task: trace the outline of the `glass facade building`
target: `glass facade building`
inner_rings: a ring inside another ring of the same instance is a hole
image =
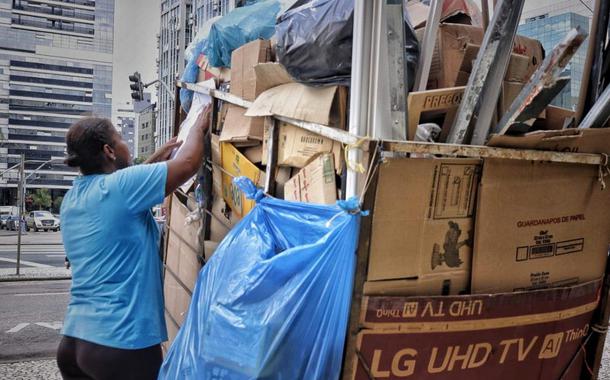
[[[550,15],[546,13],[535,16],[531,16],[525,19],[523,24],[519,25],[518,34],[539,40],[542,44],[547,54],[560,42],[561,42],[569,31],[578,26],[587,32],[589,29],[589,18],[579,14],[571,12],[555,15]],[[585,40],[564,71],[563,76],[569,76],[571,80],[551,104],[562,107],[572,109],[577,104],[586,56],[587,48],[587,40]]]
[[[23,153],[26,161],[26,176],[31,175],[27,181],[26,186],[28,193],[38,188],[50,189],[53,197],[63,194],[70,187],[77,171],[62,164],[47,164],[34,174],[34,170],[44,162],[51,160],[61,162],[65,154],[65,134],[70,125],[82,116],[93,115],[111,118],[112,66],[114,17],[114,0],[0,0],[0,171],[17,164]],[[0,204],[16,204],[18,176],[16,171],[9,171],[0,178]]]

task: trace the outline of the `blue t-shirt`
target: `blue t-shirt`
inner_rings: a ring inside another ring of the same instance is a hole
[[[124,349],[138,349],[148,347],[167,340],[162,287],[162,264],[159,252],[159,231],[150,209],[163,201],[167,174],[167,163],[137,165],[108,174],[80,176],[74,180],[73,188],[66,193],[61,207],[63,243],[72,267],[71,299],[66,312],[62,334],[107,346]]]

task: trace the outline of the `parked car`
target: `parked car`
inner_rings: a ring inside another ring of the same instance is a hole
[[[8,229],[7,226],[7,220],[9,219],[10,215],[6,214],[7,215],[0,215],[0,230],[4,229]]]
[[[19,217],[15,215],[11,215],[7,220],[6,222],[6,226],[7,230],[18,231],[20,220],[19,222]]]
[[[49,230],[58,231],[60,228],[60,220],[48,211],[34,211],[30,212],[26,218],[26,230],[32,229],[36,232],[40,230],[49,231]]]

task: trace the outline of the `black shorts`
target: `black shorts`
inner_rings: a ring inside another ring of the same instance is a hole
[[[156,380],[162,361],[162,351],[160,345],[134,350],[114,348],[97,344],[72,337],[64,336],[59,345],[57,355],[57,363],[64,380],[79,380],[83,379],[102,380]]]

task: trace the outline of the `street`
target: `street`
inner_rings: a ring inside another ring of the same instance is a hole
[[[56,281],[8,282],[0,283],[0,303],[1,307],[0,330],[0,361],[4,362],[25,360],[35,358],[44,358],[54,356],[60,337],[59,333],[69,298],[70,280]]]
[[[65,255],[64,248],[61,241],[61,232],[35,232],[31,231],[22,235],[21,265],[25,268],[40,268],[63,267]],[[0,230],[0,268],[15,268],[17,257],[17,232],[14,231]]]

